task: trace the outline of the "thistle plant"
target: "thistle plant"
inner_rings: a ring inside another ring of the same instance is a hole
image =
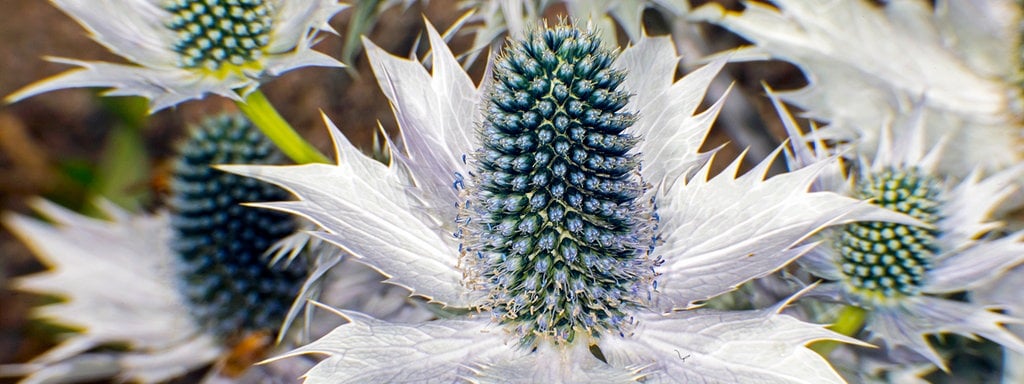
[[[401,141],[390,143],[392,163],[384,165],[362,154],[329,123],[338,164],[271,167],[233,166],[224,169],[281,185],[299,197],[297,201],[258,204],[303,216],[322,227],[318,235],[388,276],[390,281],[439,306],[441,319],[424,322],[389,323],[354,311],[337,310],[349,323],[280,358],[309,354],[327,355],[305,375],[307,383],[453,381],[574,382],[689,381],[838,382],[836,372],[804,345],[817,339],[851,340],[778,312],[786,303],[754,311],[721,311],[698,309],[702,302],[785,265],[814,246],[803,241],[825,226],[864,219],[901,221],[900,216],[830,192],[807,191],[827,162],[765,180],[769,160],[740,176],[738,160],[717,176],[710,176],[709,155],[697,152],[722,103],[694,115],[708,84],[724,64],[721,60],[675,80],[677,57],[669,39],[647,37],[618,55],[604,50],[594,33],[566,25],[534,29],[508,45],[481,86],[476,87],[429,24],[432,75],[417,61],[390,56],[368,41],[364,42],[380,86],[391,103],[402,132]],[[757,200],[739,197],[754,192]]]
[[[838,166],[823,178],[818,188],[837,191],[871,201],[874,205],[915,218],[917,223],[858,222],[827,230],[822,235],[824,245],[809,252],[799,261],[810,273],[831,281],[816,289],[816,294],[848,304],[839,321],[855,323],[848,331],[857,335],[862,325],[868,338],[891,351],[907,348],[947,372],[946,359],[929,344],[928,336],[951,334],[984,337],[1015,351],[1024,351],[1024,341],[1003,328],[1003,324],[1020,323],[1024,320],[993,311],[989,304],[951,299],[948,295],[967,292],[995,281],[1010,269],[1024,261],[1024,231],[1001,236],[994,234],[1004,225],[989,218],[993,211],[1018,188],[1014,183],[1024,171],[1024,167],[1016,166],[983,178],[977,171],[959,183],[938,177],[936,169],[941,160],[941,147],[927,149],[921,115],[917,114],[912,126],[884,127],[874,160],[861,160],[848,177],[848,184]],[[803,136],[778,99],[774,97],[794,146],[790,168],[817,162],[828,153],[821,141],[814,142]]]
[[[131,62],[127,65],[50,57],[51,61],[80,67],[30,85],[5,98],[7,102],[14,102],[39,94],[59,89],[89,87],[112,88],[105,94],[116,96],[140,96],[149,100],[151,113],[212,93],[235,100],[243,112],[296,162],[323,161],[323,156],[302,139],[277,113],[258,89],[260,82],[293,69],[310,66],[342,67],[340,62],[311,48],[319,31],[334,32],[326,22],[345,7],[336,1],[328,0],[53,0],[54,4],[82,25],[97,42]]]

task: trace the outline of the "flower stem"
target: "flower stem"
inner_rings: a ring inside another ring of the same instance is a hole
[[[348,31],[345,35],[345,39],[340,57],[342,62],[348,64],[345,68],[353,78],[358,78],[359,74],[354,65],[356,54],[361,47],[361,36],[369,33],[369,29],[373,27],[379,14],[378,10],[381,0],[357,0],[355,7],[355,14],[351,17]]]
[[[239,108],[266,136],[280,148],[282,152],[298,164],[313,163],[329,163],[329,159],[301,137],[277,111],[261,91],[256,90],[251,93],[241,102],[236,102]]]
[[[859,332],[863,326],[867,316],[867,311],[859,307],[851,305],[847,305],[841,310],[835,323],[828,327],[830,330],[846,336],[852,336]],[[836,348],[842,343],[829,340],[812,344],[810,348],[826,358],[835,348]]]

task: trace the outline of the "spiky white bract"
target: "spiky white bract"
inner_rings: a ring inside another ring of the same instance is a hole
[[[603,371],[625,383],[643,377],[649,382],[673,382],[678,374],[697,382],[762,377],[781,382],[839,382],[839,378],[821,357],[804,347],[810,340],[845,339],[820,327],[778,313],[778,309],[744,312],[717,312],[691,308],[700,301],[731,290],[742,283],[777,270],[810,249],[803,241],[826,225],[853,220],[900,220],[898,216],[832,192],[808,192],[818,170],[805,170],[764,180],[766,164],[759,165],[756,171],[735,178],[737,163],[721,175],[709,178],[708,155],[698,151],[722,103],[694,116],[708,85],[724,62],[717,62],[678,80],[674,77],[678,58],[669,39],[646,37],[622,53],[612,66],[625,74],[624,90],[635,95],[624,109],[637,115],[637,121],[627,132],[640,138],[636,150],[644,180],[654,185],[645,193],[658,204],[659,243],[651,255],[664,260],[648,304],[629,310],[636,328],[555,342],[541,336],[534,351],[523,347],[515,332],[480,314],[423,323],[387,323],[348,311],[341,314],[350,321],[327,336],[291,354],[323,354],[328,356],[305,377],[308,383],[384,381],[409,382],[493,381],[498,374],[505,381],[575,382]],[[392,164],[383,165],[362,154],[327,121],[336,146],[337,164],[276,167],[233,166],[222,169],[273,182],[293,192],[300,201],[257,205],[293,212],[318,224],[324,231],[317,234],[390,277],[390,281],[445,306],[475,309],[487,304],[487,290],[474,289],[478,281],[464,281],[457,221],[460,189],[473,188],[468,159],[477,143],[473,134],[483,119],[481,107],[488,85],[474,86],[434,28],[427,25],[433,60],[430,74],[417,61],[391,56],[367,41],[368,54],[382,89],[392,104],[402,132],[402,142],[393,145]],[[609,359],[605,364],[586,349],[593,342]],[[684,330],[663,341],[666,332],[676,327]],[[794,366],[813,374],[797,375]]]
[[[692,12],[694,18],[718,24],[744,37],[755,45],[728,53],[734,61],[780,59],[794,63],[804,71],[810,83],[807,87],[779,94],[782,99],[806,110],[809,116],[830,123],[819,134],[856,143],[858,150],[850,155],[872,156],[880,136],[879,127],[920,105],[928,127],[928,145],[933,147],[943,135],[959,144],[946,149],[939,169],[944,175],[965,176],[978,164],[989,170],[1006,167],[1022,159],[1020,142],[1019,35],[1020,7],[1015,1],[1001,0],[978,2],[938,1],[934,8],[926,1],[915,0],[887,2],[883,5],[867,0],[834,0],[828,1],[772,0],[772,5],[748,1],[743,11],[728,11],[713,2]]]
[[[871,338],[883,341],[888,348],[908,347],[942,369],[946,369],[944,359],[929,344],[927,336],[951,333],[973,337],[979,335],[1017,351],[1024,350],[1024,342],[1003,328],[1003,324],[1022,323],[1024,319],[993,312],[990,304],[949,300],[942,295],[969,291],[997,280],[1008,270],[1024,262],[1024,231],[998,237],[992,232],[1003,227],[1002,223],[990,220],[989,215],[1017,188],[1014,182],[1024,174],[1024,166],[1015,166],[982,178],[977,170],[959,182],[942,180],[936,174],[942,147],[927,147],[922,115],[916,114],[898,121],[909,125],[880,128],[881,137],[873,160],[861,159],[851,180],[859,179],[857,188],[833,182],[831,186],[843,193],[857,194],[867,180],[882,191],[873,197],[875,202],[920,220],[917,225],[868,223],[827,230],[822,236],[826,243],[814,249],[799,261],[810,273],[834,282],[823,285],[817,292],[870,310],[865,327]],[[813,149],[777,96],[769,90],[792,142],[791,168],[818,161],[823,152]],[[905,195],[906,187],[927,193]],[[855,233],[856,240],[848,241],[848,236]],[[843,178],[842,174],[834,174],[831,179]]]
[[[398,286],[381,284],[383,277],[376,271],[353,260],[336,247],[326,243],[304,230],[276,244],[275,259],[270,263],[291,262],[301,253],[313,258],[306,278],[292,305],[278,334],[279,342],[292,332],[294,325],[302,327],[305,341],[311,335],[325,335],[337,324],[337,316],[333,313],[315,312],[317,303],[356,310],[379,319],[399,321],[413,321],[426,320],[433,317],[433,313],[421,306],[409,305],[407,291]]]
[[[341,63],[311,48],[319,31],[334,32],[326,22],[345,6],[333,0],[279,0],[206,2],[194,1],[132,0],[52,0],[53,4],[73,18],[89,31],[94,40],[132,63],[122,64],[51,57],[51,61],[80,67],[30,85],[6,97],[8,103],[58,89],[89,87],[111,88],[104,94],[114,96],[141,96],[150,100],[150,111],[154,112],[212,93],[239,101],[259,86],[260,82],[293,69],[309,66],[342,67]]]
[[[709,310],[685,311],[666,314],[640,313],[639,324],[633,336],[602,338],[599,345],[611,365],[651,364],[651,370],[660,373],[652,378],[656,382],[709,382],[810,383],[836,381],[836,374],[830,366],[819,363],[817,353],[805,348],[785,348],[772,355],[768,350],[789,344],[805,344],[816,340],[839,339],[837,335],[823,327],[805,323],[793,317],[777,314],[786,303],[782,303],[774,307],[756,311],[723,311]]]
[[[1024,317],[1024,299],[1020,294],[1019,288],[1024,285],[1024,267],[1019,266],[1006,272],[1004,276],[989,284],[982,286],[971,292],[971,301],[985,303],[1004,309],[1007,314],[1018,317]],[[1002,381],[1008,383],[1024,381],[1024,354],[1008,348],[1004,348]],[[1018,325],[1011,325],[1007,327],[1018,337],[1024,337],[1024,326]]]
[[[102,207],[110,220],[91,219],[38,199],[33,204],[39,213],[53,221],[53,225],[19,215],[7,214],[4,219],[5,225],[34,251],[49,269],[44,272],[20,278],[14,285],[20,290],[58,296],[66,301],[41,307],[35,311],[37,317],[81,331],[71,335],[56,347],[28,363],[32,373],[24,380],[33,382],[73,377],[93,379],[118,375],[121,379],[145,382],[159,382],[175,377],[214,361],[221,354],[223,347],[215,338],[202,331],[192,318],[187,300],[178,290],[174,253],[169,246],[171,229],[167,215],[134,216],[109,204]],[[126,344],[130,351],[89,352],[93,348],[111,344]]]
[[[33,251],[49,270],[17,279],[13,288],[24,291],[55,296],[63,301],[36,308],[36,317],[73,330],[57,347],[25,364],[0,365],[0,376],[24,376],[23,383],[57,382],[110,379],[148,383],[163,382],[218,361],[226,351],[224,342],[198,325],[192,306],[181,289],[179,260],[170,245],[173,231],[168,214],[142,215],[132,214],[106,203],[101,206],[107,219],[89,218],[41,199],[31,202],[35,209],[53,224],[14,214],[5,214],[3,223]],[[380,274],[364,266],[338,259],[330,271],[314,268],[309,280],[323,283],[315,288],[316,294],[303,290],[302,299],[312,297],[336,307],[355,309],[384,319],[421,320],[431,316],[426,310],[406,305],[406,294],[396,287],[380,286]],[[292,380],[295,367],[303,367],[308,362],[295,360],[280,362],[249,370],[239,380]],[[314,316],[307,310],[307,335],[325,335],[336,322],[336,315],[326,312]],[[223,383],[235,380],[212,372],[203,382]],[[92,350],[109,345],[123,345],[125,349]]]

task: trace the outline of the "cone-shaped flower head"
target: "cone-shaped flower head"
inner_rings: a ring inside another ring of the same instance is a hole
[[[629,315],[648,295],[653,279],[653,264],[646,255],[652,243],[650,205],[642,203],[643,187],[633,147],[636,139],[623,132],[636,119],[624,110],[629,97],[621,88],[623,73],[610,67],[614,57],[600,46],[600,40],[588,33],[564,26],[553,29],[531,31],[524,40],[512,42],[495,64],[495,81],[483,107],[488,111],[479,139],[482,145],[475,163],[476,186],[466,202],[470,224],[465,259],[482,278],[481,284],[489,290],[489,304],[503,323],[513,326],[527,344],[536,336],[548,336],[560,341],[572,341],[577,332],[591,335],[610,330],[617,334]]]
[[[279,212],[242,206],[244,202],[287,198],[287,192],[269,184],[227,173],[210,167],[219,164],[281,164],[286,160],[274,145],[246,119],[240,116],[224,116],[207,120],[185,143],[175,167],[172,181],[171,220],[175,235],[172,247],[180,258],[182,288],[192,305],[192,312],[200,323],[214,334],[228,336],[247,331],[276,331],[307,272],[303,260],[272,265],[267,254],[268,248],[296,231],[296,221],[289,216]]]
[[[699,303],[782,267],[811,248],[802,241],[824,226],[860,219],[888,220],[896,215],[837,194],[807,192],[825,164],[765,179],[770,160],[740,176],[738,160],[716,177],[709,176],[708,155],[698,151],[722,103],[696,113],[708,85],[725,62],[719,61],[676,79],[676,54],[669,38],[646,38],[616,55],[602,49],[595,33],[566,26],[534,29],[511,42],[479,86],[474,85],[439,35],[428,25],[432,74],[418,61],[393,57],[368,41],[364,42],[382,91],[390,99],[402,132],[401,141],[389,144],[391,164],[380,164],[353,146],[330,124],[338,163],[279,167],[240,166],[223,168],[283,185],[300,200],[259,204],[307,217],[324,229],[316,234],[390,277],[388,281],[460,314],[426,322],[391,323],[349,310],[338,312],[349,321],[322,338],[287,355],[325,354],[329,357],[306,373],[307,383],[372,382],[631,382],[643,377],[650,382],[705,381],[835,382],[840,379],[822,358],[804,346],[813,340],[843,337],[779,313],[781,306],[740,313],[698,309]]]
[[[936,169],[941,160],[941,145],[927,150],[922,115],[918,114],[897,120],[898,127],[880,129],[882,136],[872,160],[862,159],[847,178],[838,166],[822,177],[818,187],[868,199],[875,205],[916,219],[918,223],[859,222],[831,229],[823,234],[825,243],[799,260],[812,274],[833,281],[816,289],[819,294],[868,310],[865,327],[870,338],[880,340],[891,349],[905,347],[945,370],[945,360],[929,343],[928,336],[952,333],[970,336],[980,335],[1014,350],[1024,351],[1024,342],[1003,328],[1003,323],[1020,323],[1024,320],[991,311],[989,305],[948,299],[947,294],[967,292],[998,279],[1006,271],[1024,261],[1024,231],[1000,237],[993,233],[1004,225],[988,219],[992,212],[1017,188],[1014,183],[1024,172],[1024,166],[1015,166],[983,178],[977,170],[961,182],[936,176]],[[776,103],[794,146],[794,154],[789,159],[792,168],[819,161],[826,151],[824,143],[818,140],[814,150],[776,97]]]
[[[295,68],[310,66],[342,66],[337,61],[311,49],[316,32],[330,29],[326,22],[344,7],[336,1],[326,0],[53,0],[54,4],[88,29],[95,40],[137,65],[129,65],[61,59],[52,60],[81,67],[31,85],[8,97],[7,101],[15,101],[52,90],[80,87],[110,87],[110,95],[139,95],[151,100],[150,109],[155,111],[212,93],[238,100],[259,86],[260,81]]]

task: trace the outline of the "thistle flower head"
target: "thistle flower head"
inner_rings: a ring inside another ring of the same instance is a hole
[[[155,111],[212,93],[239,100],[257,88],[262,81],[292,69],[308,66],[343,66],[339,62],[310,48],[318,31],[332,31],[327,21],[345,7],[334,0],[98,0],[94,1],[54,0],[54,4],[85,27],[96,41],[135,64],[130,65],[62,59],[52,60],[81,67],[28,86],[6,98],[10,103],[38,94],[64,88],[89,87],[114,88],[108,93],[116,95],[136,95],[151,99],[151,110]]]
[[[646,257],[651,242],[650,205],[642,202],[643,186],[634,149],[635,138],[623,132],[636,120],[633,114],[623,111],[630,97],[620,86],[625,74],[610,67],[614,58],[592,33],[562,25],[552,29],[532,30],[524,40],[512,41],[495,63],[494,82],[483,106],[488,111],[480,133],[481,146],[475,162],[475,185],[467,201],[469,229],[464,258],[489,291],[488,303],[502,323],[514,328],[525,344],[532,344],[537,336],[572,342],[578,332],[591,337],[605,330],[619,334],[630,313],[648,296],[655,265]]]
[[[184,145],[175,166],[172,180],[171,221],[175,236],[171,245],[180,258],[181,287],[192,305],[192,311],[198,322],[216,335],[230,336],[246,331],[277,330],[306,273],[302,261],[270,265],[266,252],[272,245],[297,231],[295,220],[283,213],[242,206],[245,202],[287,198],[286,192],[274,186],[220,171],[210,167],[219,164],[281,164],[285,159],[275,146],[247,120],[239,116],[223,116],[206,120],[192,135]]]
[[[941,205],[939,184],[934,178],[915,169],[901,170],[890,168],[880,173],[869,175],[858,183],[856,194],[858,198],[869,200],[874,204],[912,217],[931,227],[926,227],[890,222],[859,222],[845,225],[838,233],[835,245],[842,260],[841,268],[846,281],[854,291],[870,299],[892,298],[899,295],[919,295],[927,273],[936,254],[940,251],[937,237],[941,235],[935,226],[939,222]]]
[[[270,34],[274,21],[271,13],[273,5],[263,0],[169,0],[163,8],[173,14],[166,26],[179,35],[172,49],[180,55],[179,65],[184,68],[202,68],[212,71],[220,70],[225,65],[241,66],[252,63],[258,64],[270,42]]]

